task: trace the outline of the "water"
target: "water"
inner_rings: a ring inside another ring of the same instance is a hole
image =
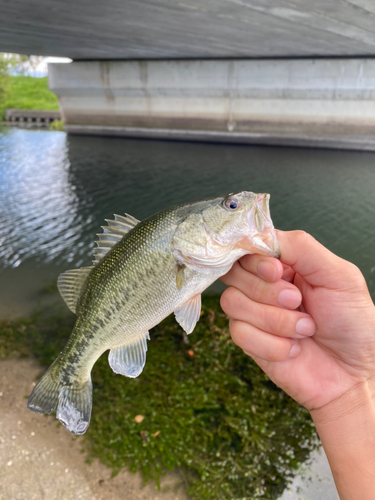
[[[275,226],[281,230],[304,229],[337,254],[357,264],[365,275],[373,298],[375,297],[375,154],[366,152],[347,152],[322,150],[203,144],[91,137],[67,137],[65,133],[1,128],[0,133],[0,264],[2,269],[15,268],[26,262],[41,268],[46,265],[68,268],[90,264],[95,237],[105,219],[126,212],[142,219],[171,204],[238,190],[247,190],[271,193],[271,213]]]
[[[137,218],[142,219],[167,206],[185,201],[241,190],[271,193],[271,214],[276,227],[283,230],[304,229],[335,253],[359,266],[366,278],[372,297],[375,301],[375,153],[321,150],[202,144],[90,137],[67,137],[66,133],[0,128],[0,316],[28,313],[37,296],[37,290],[48,280],[55,280],[60,271],[90,264],[95,235],[106,218],[112,218],[113,213],[129,213]],[[301,498],[317,500],[321,497],[311,491],[304,496],[302,486]],[[337,498],[334,492],[324,500]],[[323,476],[329,474],[325,465]]]

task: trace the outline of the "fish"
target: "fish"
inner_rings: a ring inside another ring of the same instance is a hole
[[[229,271],[234,263],[244,255],[255,253],[279,258],[280,251],[269,208],[270,195],[243,191],[182,204],[167,208],[141,221],[127,214],[123,216],[115,215],[113,220],[107,220],[94,251],[94,265],[64,272],[58,279],[58,288],[69,309],[77,315],[76,323],[64,349],[35,386],[28,400],[27,409],[37,413],[56,413],[56,417],[71,433],[79,435],[85,433],[90,423],[92,404],[92,392],[91,371],[96,360],[109,349],[109,365],[115,373],[134,378],[140,375],[145,365],[149,331],[172,313],[186,335],[191,333],[200,317],[202,292],[215,281]]]

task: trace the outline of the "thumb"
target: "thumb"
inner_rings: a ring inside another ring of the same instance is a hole
[[[281,253],[280,260],[284,264],[288,265],[308,283],[313,286],[320,286],[330,288],[338,288],[353,281],[353,269],[359,270],[354,265],[342,259],[334,254],[322,245],[309,234],[303,231],[292,231],[286,232],[277,230],[277,236],[280,246]]]

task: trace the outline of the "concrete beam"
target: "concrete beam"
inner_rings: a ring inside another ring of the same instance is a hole
[[[369,57],[375,55],[375,3],[371,0],[267,0],[125,0],[0,0],[0,51],[44,55],[66,56],[75,60],[215,58],[318,57],[318,56]]]
[[[133,136],[178,139],[240,142],[363,149],[375,149],[375,60],[367,59],[314,60],[230,60],[95,62],[76,62],[66,65],[50,64],[49,69],[49,86],[58,96],[67,131],[71,133]]]

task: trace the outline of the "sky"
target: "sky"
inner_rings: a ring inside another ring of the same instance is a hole
[[[70,63],[72,60],[68,58],[53,57],[30,56],[31,64],[29,61],[22,64],[23,71],[24,73],[34,77],[43,77],[47,76],[48,72],[48,63]],[[12,54],[4,53],[5,58],[13,56]],[[14,70],[14,74],[19,74],[20,71]]]
[[[29,73],[31,76],[40,77],[47,76],[48,72],[47,65],[49,63],[70,63],[72,60],[68,58],[52,57],[45,57],[38,66],[34,69],[30,67],[30,69]]]

